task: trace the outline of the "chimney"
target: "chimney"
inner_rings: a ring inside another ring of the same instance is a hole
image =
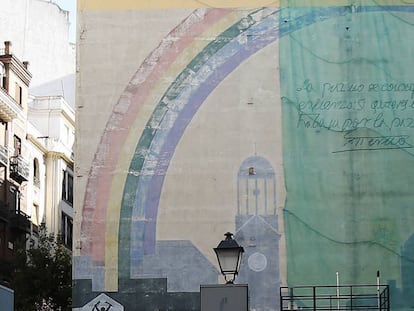
[[[5,55],[10,55],[11,53],[11,48],[12,44],[11,41],[6,41],[4,42],[5,50]]]
[[[29,61],[23,61],[23,64],[26,70],[28,70],[29,65]]]

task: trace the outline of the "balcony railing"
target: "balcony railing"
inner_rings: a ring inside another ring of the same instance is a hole
[[[36,176],[34,176],[33,179],[33,185],[38,188],[40,188],[40,179]]]
[[[10,211],[10,225],[11,227],[27,233],[30,233],[31,229],[31,225],[30,216],[21,211]]]
[[[9,211],[7,207],[7,205],[3,204],[0,203],[0,220],[2,220],[4,222],[8,222],[10,217],[9,216]]]
[[[6,147],[2,145],[0,145],[0,163],[6,166],[8,165],[8,151]]]
[[[10,177],[19,183],[22,183],[23,181],[27,181],[29,177],[29,166],[22,156],[18,155],[20,156],[14,156],[10,158]]]
[[[280,311],[287,311],[299,310],[303,311],[365,311],[370,310],[389,311],[390,307],[389,293],[389,289],[388,285],[353,285],[351,286],[314,286],[280,287]]]
[[[1,206],[0,207],[0,217],[2,221],[8,223],[8,225],[12,228],[25,233],[30,233],[31,231],[31,223],[30,216],[23,212],[18,210],[15,210],[7,209],[7,205],[3,205]]]

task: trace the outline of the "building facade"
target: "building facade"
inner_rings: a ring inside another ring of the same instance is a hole
[[[410,308],[413,287],[405,271],[412,271],[414,259],[410,250],[414,222],[412,182],[412,147],[414,108],[414,78],[412,69],[414,6],[406,1],[285,1],[205,0],[108,1],[86,0],[79,3],[78,84],[76,162],[74,244],[74,306],[75,310],[180,310],[198,310],[200,285],[221,283],[213,249],[229,230],[246,250],[237,282],[249,284],[250,310],[279,310],[279,286],[334,285],[339,274],[341,284],[376,284],[376,271],[381,271],[381,283],[390,284],[393,310]]]
[[[42,220],[45,224],[48,231],[55,234],[61,234],[63,241],[68,248],[72,250],[73,220],[73,178],[74,158],[73,149],[75,132],[74,125],[74,109],[66,102],[62,96],[38,96],[33,98],[29,105],[28,121],[32,125],[33,133],[28,134],[28,138],[32,142],[34,146],[42,150],[42,164],[44,168],[43,178],[44,182],[43,186],[45,193],[43,208],[44,211]]]
[[[0,226],[0,258],[1,262],[0,281],[7,286],[10,281],[15,253],[17,248],[25,245],[38,237],[39,226],[44,222],[49,232],[62,235],[67,248],[72,249],[73,189],[73,154],[72,150],[74,139],[74,111],[60,96],[55,98],[29,98],[29,86],[31,75],[28,69],[28,62],[21,62],[12,52],[12,43],[6,40],[3,52],[0,56],[1,82],[0,94],[1,98],[0,114],[1,118],[1,178],[0,209],[1,213]]]
[[[29,151],[25,142],[26,117],[28,106],[28,89],[31,77],[27,62],[23,63],[12,54],[10,42],[5,42],[3,55],[0,56],[2,75],[0,93],[2,97],[1,102],[1,159],[2,157],[1,166],[2,173],[1,180],[1,242],[0,246],[2,263],[2,280],[6,282],[10,281],[13,257],[15,247],[20,242],[25,242],[26,238],[30,235],[32,228],[30,220],[30,213],[27,208],[27,202],[25,194],[25,185],[29,179],[29,166],[28,157]]]

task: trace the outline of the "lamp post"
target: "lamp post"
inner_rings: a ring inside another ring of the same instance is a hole
[[[222,273],[227,284],[233,284],[237,274],[238,274],[240,266],[242,254],[244,251],[243,247],[240,246],[234,238],[233,240],[233,234],[229,232],[225,233],[226,238],[219,243],[219,244],[214,250],[217,256],[221,272]]]

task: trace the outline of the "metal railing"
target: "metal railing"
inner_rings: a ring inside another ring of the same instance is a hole
[[[33,185],[38,188],[40,188],[40,181],[39,177],[35,176],[33,178]]]
[[[280,311],[291,311],[295,310],[308,311],[349,311],[353,310],[362,311],[368,310],[389,311],[390,307],[389,290],[389,285],[352,285],[348,286],[312,286],[280,287]]]
[[[8,150],[6,146],[0,145],[0,162],[7,166],[8,164]]]
[[[9,211],[10,219],[10,225],[13,227],[26,232],[27,233],[31,232],[30,231],[31,225],[30,216],[23,212],[18,210],[11,210]]]
[[[29,165],[25,159],[20,155],[18,156],[12,156],[10,159],[10,166],[11,176],[14,180],[18,179],[16,180],[20,182],[25,179],[27,181],[29,177]]]

